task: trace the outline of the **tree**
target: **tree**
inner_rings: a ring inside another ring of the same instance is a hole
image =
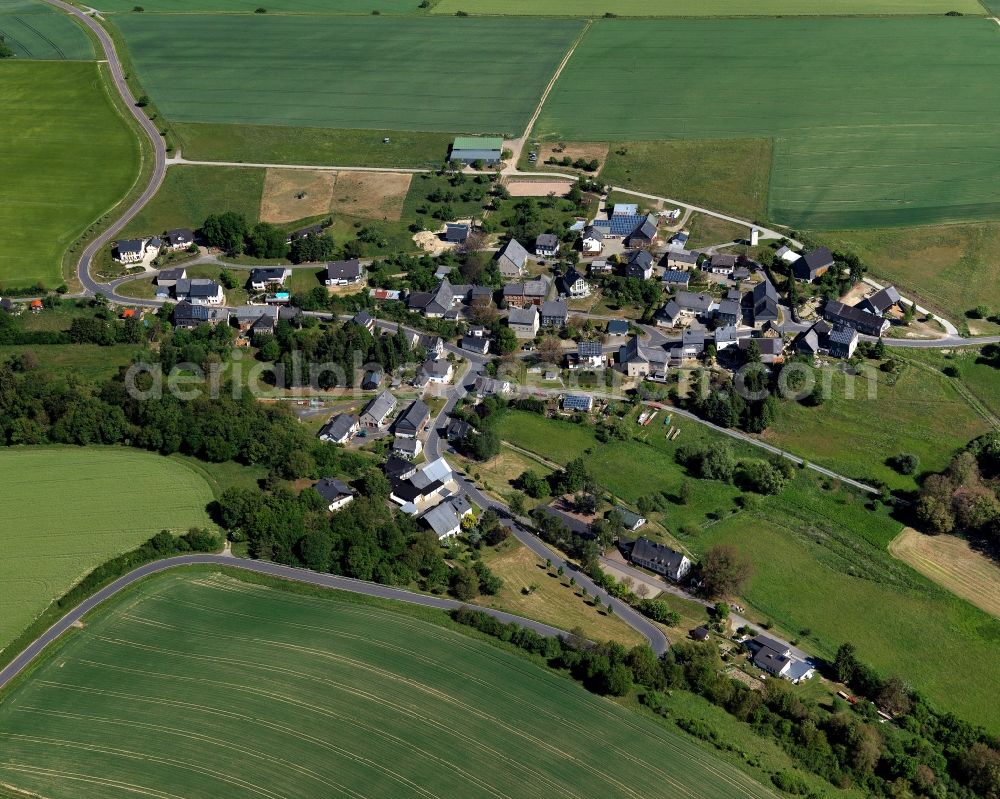
[[[738,485],[748,490],[763,494],[777,494],[784,488],[786,481],[785,475],[770,462],[758,459],[745,459],[740,461],[736,468],[735,479]]]
[[[538,355],[542,362],[557,365],[561,364],[563,353],[562,341],[558,337],[551,335],[546,335],[541,340],[538,347]]]
[[[4,37],[0,34],[0,59],[10,58],[14,57],[15,54],[13,50],[10,46],[6,44]]]
[[[518,343],[517,337],[513,330],[505,326],[500,328],[496,336],[496,342],[497,350],[500,355],[506,355],[512,353],[517,349]]]
[[[501,446],[499,437],[495,431],[491,429],[487,429],[483,431],[472,433],[467,439],[468,448],[473,457],[477,460],[482,461],[486,461],[500,454]]]
[[[901,453],[889,459],[889,465],[901,474],[906,475],[912,475],[918,471],[920,463],[919,457],[911,453]]]
[[[900,677],[893,675],[883,682],[874,699],[877,705],[891,715],[905,714],[909,711],[912,704],[910,696],[910,690]]]
[[[248,231],[246,219],[240,214],[231,211],[218,215],[211,215],[206,219],[200,234],[209,246],[218,248],[231,256],[239,255],[243,252]]]
[[[715,546],[706,551],[701,564],[701,576],[705,593],[710,596],[722,596],[739,594],[752,574],[752,564],[735,546],[727,544]]]
[[[834,666],[834,675],[839,682],[849,685],[853,679],[857,671],[858,663],[856,656],[856,650],[853,644],[849,643],[843,643],[838,649],[835,657]]]
[[[691,502],[693,494],[693,489],[689,479],[684,479],[681,484],[678,496],[678,503],[682,505],[687,505]]]
[[[455,597],[462,601],[468,601],[474,598],[478,595],[480,582],[479,577],[473,569],[463,568],[457,568],[451,571],[450,584],[450,588]]]
[[[274,259],[283,258],[287,255],[289,248],[286,242],[285,234],[274,225],[264,222],[259,222],[251,229],[247,237],[246,244],[247,253],[255,257],[266,259]]]

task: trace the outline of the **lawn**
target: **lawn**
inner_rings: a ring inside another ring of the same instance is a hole
[[[192,160],[231,161],[258,163],[336,165],[373,167],[436,168],[444,163],[453,137],[445,133],[381,130],[359,130],[273,125],[191,123],[175,123],[170,126],[184,157]]]
[[[915,477],[902,475],[886,464],[887,458],[906,452],[919,455],[922,470],[939,471],[945,468],[955,452],[989,429],[988,423],[974,411],[944,376],[915,365],[904,364],[895,378],[876,370],[877,383],[872,384],[864,377],[855,378],[853,399],[846,394],[844,374],[835,370],[827,373],[831,388],[830,397],[821,407],[811,407],[791,400],[780,402],[774,425],[763,435],[766,441],[847,476],[857,479],[883,481],[893,489],[914,490],[917,486]],[[875,398],[869,398],[869,385],[875,390]]]
[[[107,347],[91,344],[66,344],[64,345],[10,345],[0,346],[0,360],[27,352],[33,353],[36,357],[41,370],[63,375],[72,375],[95,381],[102,381],[110,379],[117,375],[120,367],[129,364],[140,347],[124,344]]]
[[[600,177],[603,182],[674,199],[743,217],[751,221],[763,218],[765,214],[771,163],[771,140],[759,139],[636,141],[614,143]]]
[[[90,40],[82,28],[67,14],[40,0],[0,0],[0,34],[13,51],[15,58],[37,60],[90,60],[94,58],[94,51]]]
[[[892,229],[837,231],[823,234],[822,239],[830,248],[854,251],[869,265],[872,275],[905,288],[905,296],[913,296],[924,306],[961,326],[968,311],[984,303],[996,314],[1000,309],[1000,223],[975,223]],[[970,325],[977,326],[985,333],[996,333],[997,327],[980,321],[969,321]]]
[[[0,736],[5,744],[0,779],[16,789],[57,799],[107,796],[110,790],[185,797],[346,796],[362,798],[446,797],[622,796],[638,799],[670,792],[700,798],[777,797],[716,754],[676,730],[606,701],[519,656],[454,630],[439,613],[403,609],[328,593],[286,591],[202,570],[158,576],[132,589],[119,601],[92,614],[0,708]]]
[[[160,234],[167,230],[180,227],[199,229],[208,215],[231,211],[241,213],[252,223],[258,221],[265,173],[263,169],[236,167],[218,167],[173,165],[168,168],[164,182],[156,195],[129,224],[122,237]]]
[[[729,242],[749,239],[750,233],[750,228],[708,215],[694,213],[685,227],[690,232],[689,247],[693,249],[704,248]],[[731,249],[726,252],[737,252],[737,249]]]
[[[212,526],[205,508],[213,494],[201,476],[173,460],[137,450],[101,448],[7,448],[0,450],[0,474],[6,506],[4,526],[4,556],[0,561],[0,582],[4,612],[0,616],[0,647],[6,646],[44,610],[96,566],[115,555],[140,544],[164,528],[182,532],[193,526]]]
[[[569,20],[408,18],[371,16],[336,16],[203,15],[193,27],[184,16],[131,14],[113,18],[125,36],[139,78],[163,115],[172,121],[343,128],[508,133],[522,132],[545,86],[583,23]],[[185,46],[177,49],[173,34],[185,27]]]
[[[1000,66],[1000,28],[989,19],[939,17],[898,18],[654,20],[600,20],[594,23],[562,73],[546,103],[534,133],[545,138],[588,141],[685,140],[774,138],[768,218],[795,226],[830,229],[869,228],[1000,216],[998,124],[1000,120],[1000,85],[986,77]],[[619,88],[634,82],[637,73],[667,76],[661,91],[649,92],[637,114],[634,95]],[[843,58],[845,43],[850,45],[851,58]]]
[[[0,64],[0,200],[0,288],[29,287],[39,282],[52,289],[63,283],[62,259],[66,249],[96,221],[108,213],[129,191],[139,172],[140,148],[136,138],[111,101],[98,64],[77,62],[19,62],[14,60]]]
[[[862,497],[848,491],[819,492],[813,479],[803,477],[779,496],[765,499],[759,510],[723,521],[687,543],[698,552],[719,543],[734,543],[750,557],[755,571],[745,600],[791,636],[808,627],[810,633],[801,641],[806,648],[830,658],[842,641],[855,643],[860,658],[884,673],[897,673],[944,711],[949,710],[996,733],[1000,730],[1000,707],[992,700],[998,688],[994,665],[1000,657],[1000,623],[893,559],[886,549],[902,525],[864,508]]]
[[[599,17],[610,11],[619,16],[653,17],[780,16],[891,15],[942,14],[950,10],[958,10],[965,14],[982,15],[983,9],[972,0],[900,0],[832,0],[826,3],[815,0],[764,0],[750,4],[737,4],[730,0],[591,0],[574,0],[570,10],[564,0],[440,0],[433,8],[433,13],[455,13],[460,10],[471,14],[532,15],[558,16],[565,15]]]

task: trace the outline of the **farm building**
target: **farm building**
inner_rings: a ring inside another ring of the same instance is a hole
[[[477,161],[481,161],[490,166],[498,165],[502,159],[503,139],[498,137],[455,137],[448,160],[453,163],[464,164],[471,164]]]
[[[825,318],[834,325],[842,324],[853,328],[863,335],[880,337],[890,325],[889,320],[856,307],[848,306],[838,301],[831,300],[826,302],[823,312]]]
[[[686,556],[664,545],[651,541],[644,537],[640,537],[633,546],[630,556],[632,562],[675,581],[681,580],[690,570],[692,563]]]
[[[523,283],[507,283],[503,289],[503,300],[511,307],[526,307],[530,305],[541,306],[548,293],[548,284],[545,279],[540,278],[535,280],[530,280]]]
[[[826,273],[835,263],[832,254],[828,248],[820,248],[807,252],[793,262],[792,268],[795,278],[810,282]]]
[[[502,277],[509,280],[521,277],[525,271],[528,253],[524,247],[515,239],[511,239],[500,248],[494,257],[495,262]]]
[[[511,307],[508,312],[508,325],[514,332],[517,338],[522,339],[529,339],[534,338],[539,329],[540,321],[538,308],[532,305],[525,308]]]
[[[889,286],[876,292],[855,305],[856,308],[881,316],[896,308],[902,308],[902,298],[894,286]]]

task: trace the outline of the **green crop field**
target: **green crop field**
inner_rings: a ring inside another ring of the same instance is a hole
[[[847,476],[858,479],[882,481],[894,489],[914,490],[917,486],[915,477],[901,475],[885,463],[886,459],[905,452],[919,455],[924,470],[939,471],[945,468],[953,455],[970,441],[989,430],[989,424],[970,407],[946,377],[915,365],[901,366],[898,375],[890,377],[872,367],[874,396],[869,398],[869,380],[861,377],[854,379],[854,398],[847,397],[844,374],[834,370],[827,373],[831,388],[830,398],[819,409],[791,401],[780,402],[774,423],[764,436],[768,442]]]
[[[115,18],[127,41],[139,78],[163,114],[172,121],[456,132],[521,133],[556,67],[583,24],[579,21],[563,20],[300,16],[200,16],[196,26],[181,16],[130,14]],[[180,26],[185,29],[185,48],[176,48],[173,36]]]
[[[62,258],[70,244],[128,193],[139,172],[140,147],[136,138],[113,104],[98,70],[106,68],[93,63],[21,62],[0,62],[0,220],[0,287],[28,287],[40,281],[51,289],[63,283]]]
[[[966,14],[981,15],[984,9],[972,0],[832,0],[826,3],[815,0],[761,0],[752,4],[738,3],[733,0],[575,0],[569,7],[565,0],[440,0],[432,9],[434,13],[455,13],[461,10],[473,14],[580,16],[600,17],[608,11],[620,16],[656,17],[775,16],[895,15],[942,14],[955,9]]]
[[[91,43],[84,31],[70,16],[39,0],[0,0],[0,34],[11,48],[18,59],[46,60],[88,60],[94,58],[94,51]]]
[[[680,732],[604,700],[522,658],[457,631],[438,614],[408,612],[335,594],[324,596],[286,591],[203,570],[159,576],[132,589],[110,608],[98,610],[0,705],[0,782],[51,799],[83,799],[140,793],[162,797],[329,797],[378,798],[609,796],[643,799],[665,794],[703,799],[778,796]]]
[[[163,528],[182,532],[193,526],[212,526],[205,509],[213,494],[208,485],[198,474],[175,460],[136,450],[101,448],[0,449],[0,476],[6,508],[3,529],[4,556],[0,561],[3,612],[0,616],[0,647],[5,646],[51,603],[100,563],[147,540]]]
[[[897,673],[939,707],[997,733],[1000,729],[1000,708],[994,700],[998,687],[995,665],[1000,657],[1000,622],[945,590],[890,556],[886,547],[902,526],[885,516],[865,510],[862,498],[848,491],[817,491],[815,481],[800,481],[777,497],[765,499],[758,511],[732,516],[685,543],[697,552],[719,543],[733,543],[750,557],[755,572],[745,596],[755,609],[792,634],[808,627],[811,632],[801,645],[830,658],[842,641],[855,643],[860,657],[884,673]]]
[[[1000,84],[987,77],[1000,67],[1000,28],[989,19],[940,17],[899,18],[655,20],[600,20],[595,22],[566,66],[547,101],[535,132],[547,139],[595,141],[774,138],[768,210],[770,218],[790,225],[819,228],[864,228],[1000,217],[1000,144]],[[637,97],[622,89],[642,74],[663,75],[662,88]]]
[[[178,227],[200,228],[208,215],[231,211],[241,213],[252,222],[258,222],[265,170],[256,168],[192,166],[175,165],[168,168],[163,185],[150,203],[131,221],[122,235],[153,235]]]
[[[267,0],[263,3],[259,0],[145,0],[143,7],[146,13],[166,12],[171,13],[252,13],[257,9],[263,7],[270,13],[335,14],[369,14],[375,11],[382,13],[417,13],[420,0]],[[131,12],[136,4],[130,0],[100,0],[95,7],[108,12]]]

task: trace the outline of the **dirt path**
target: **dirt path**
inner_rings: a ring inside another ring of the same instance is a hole
[[[513,154],[508,165],[503,169],[502,174],[516,174],[518,164],[525,144],[534,126],[551,91],[566,65],[590,28],[594,20],[588,19],[584,27],[564,56],[544,90],[521,137],[510,141],[507,145]]]

